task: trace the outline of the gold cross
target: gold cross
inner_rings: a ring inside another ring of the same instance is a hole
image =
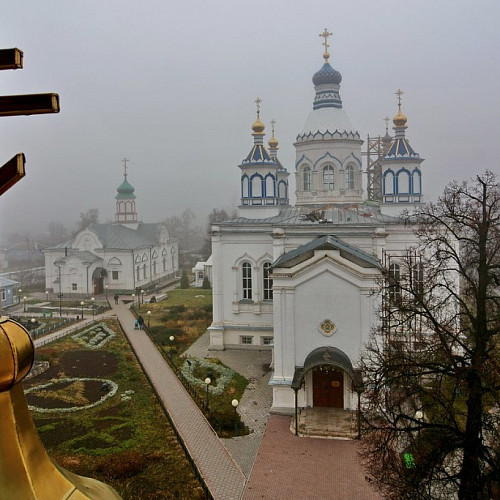
[[[257,98],[254,102],[256,103],[257,109],[257,118],[260,118],[260,105],[262,101],[258,96]]]
[[[124,165],[124,177],[127,177],[127,162],[130,161],[130,160],[125,157],[124,157],[122,161]]]
[[[329,36],[333,36],[331,32],[328,32],[327,28],[325,28],[323,32],[319,34],[319,38],[320,37],[324,38],[323,44],[325,49],[323,56],[326,61],[328,61],[329,57],[328,49],[329,47],[328,40]]]
[[[276,120],[272,119],[270,123],[271,123],[272,127],[272,137],[274,137],[274,133],[275,129],[274,127],[276,123]]]
[[[401,89],[398,89],[395,93],[398,97],[398,104],[399,110],[401,107],[401,98],[404,93]]]

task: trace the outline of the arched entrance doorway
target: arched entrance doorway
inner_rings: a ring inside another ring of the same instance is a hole
[[[320,366],[313,369],[312,377],[313,383],[313,407],[321,407],[344,408],[344,372],[336,367],[331,368],[330,366]]]
[[[93,295],[102,294],[104,290],[104,278],[108,275],[106,270],[101,267],[97,267],[94,271],[92,275],[93,291]]]
[[[349,358],[344,352],[337,348],[330,346],[325,346],[313,350],[306,358],[304,362],[304,367],[296,369],[292,383],[292,389],[297,393],[304,383],[307,374],[312,372],[312,403],[314,407],[322,407],[343,408],[347,405],[344,396],[345,390],[349,388],[351,383],[354,378],[354,370],[351,362]]]

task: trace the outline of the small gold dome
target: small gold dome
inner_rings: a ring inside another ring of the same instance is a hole
[[[393,122],[396,127],[401,127],[406,125],[407,119],[406,115],[403,114],[401,110],[400,108],[397,114],[393,119]]]
[[[260,120],[260,118],[257,118],[255,122],[253,123],[252,128],[253,132],[257,134],[263,134],[264,130],[265,130],[265,126]]]
[[[27,375],[32,366],[34,357],[34,347],[30,336],[26,329],[16,322],[5,317],[0,319],[0,392],[6,391],[10,389]]]
[[[268,142],[269,147],[272,149],[277,149],[278,145],[279,144],[277,139],[273,136]]]

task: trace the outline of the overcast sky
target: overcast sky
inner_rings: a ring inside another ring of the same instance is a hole
[[[251,148],[256,96],[262,98],[261,117],[270,133],[270,120],[275,118],[280,160],[293,175],[295,155],[293,143],[311,109],[314,93],[311,77],[323,64],[320,33],[326,27],[334,34],[330,41],[330,64],[342,73],[341,95],[345,109],[362,136],[384,134],[384,116],[393,117],[397,111],[395,90],[404,89],[403,110],[408,117],[407,137],[415,150],[426,160],[422,165],[426,198],[433,199],[450,179],[466,179],[488,168],[499,173],[500,2],[496,0],[379,0],[361,1],[307,0],[200,1],[144,0],[4,0],[0,6],[0,47],[17,47],[24,51],[24,70],[0,72],[2,95],[56,91],[60,96],[60,114],[2,118],[0,126],[0,165],[20,151],[27,155],[27,176],[0,198],[0,232],[19,230],[43,231],[52,220],[73,227],[80,213],[97,206],[102,222],[114,218],[116,189],[123,179],[122,157],[129,158],[129,180],[136,190],[138,211],[144,221],[158,221],[191,207],[198,215],[195,223],[205,225],[204,211],[238,204],[240,164]]]

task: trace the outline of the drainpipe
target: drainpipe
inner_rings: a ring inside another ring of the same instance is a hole
[[[86,289],[87,297],[89,294],[89,290],[88,275],[89,267],[93,264],[89,263],[86,269]]]
[[[133,284],[133,290],[135,290],[136,286],[135,266],[134,253],[134,252],[133,250],[131,251],[132,255],[132,266]]]
[[[150,257],[149,261],[150,273],[150,280],[151,284],[153,280],[152,267],[152,260],[151,262],[152,256],[152,248],[154,247],[150,247]]]
[[[298,436],[298,408],[297,410],[298,404],[298,389],[294,388],[295,410],[295,435]]]

